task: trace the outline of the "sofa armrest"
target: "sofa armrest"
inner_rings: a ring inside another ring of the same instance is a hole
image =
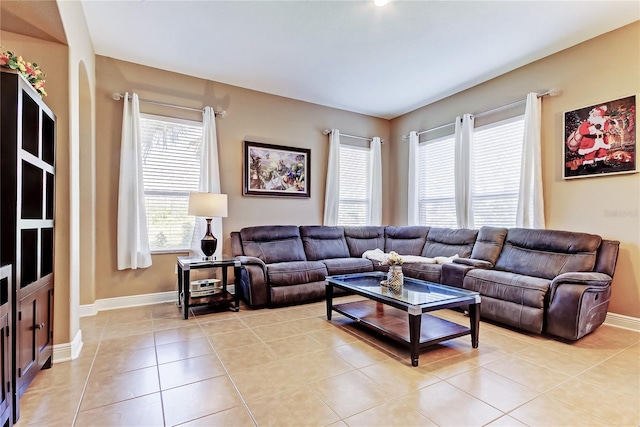
[[[243,266],[248,265],[256,265],[262,267],[262,269],[266,271],[266,264],[260,259],[256,257],[248,256],[236,256],[236,258],[240,261]]]
[[[468,266],[475,268],[489,269],[493,268],[494,265],[490,262],[483,260],[476,259],[470,258],[457,258],[453,260],[453,263],[460,264]]]
[[[591,288],[604,288],[610,286],[613,278],[603,273],[591,272],[566,272],[554,278],[550,285],[550,299],[549,297],[550,304],[554,301],[555,295],[558,291],[560,286],[566,284],[570,284],[583,285],[582,292],[583,292]]]
[[[611,286],[612,278],[608,274],[593,272],[568,272],[558,276],[551,282],[549,296],[549,305],[546,315],[546,332],[570,340],[576,340],[591,332],[603,323],[606,317],[611,293]]]
[[[248,306],[252,308],[266,307],[269,303],[269,291],[267,281],[266,265],[263,261],[256,257],[242,256],[235,257],[241,262],[240,274],[240,284],[239,295]]]
[[[454,287],[461,288],[463,287],[464,278],[468,271],[474,268],[468,265],[450,263],[446,263],[442,264],[441,275],[441,284]]]

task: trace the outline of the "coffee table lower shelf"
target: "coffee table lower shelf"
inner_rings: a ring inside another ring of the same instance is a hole
[[[410,315],[405,311],[371,300],[358,301],[333,305],[333,310],[344,315],[397,341],[411,346],[410,331]],[[421,315],[420,338],[417,344],[420,350],[443,341],[471,334],[471,328],[424,313]],[[413,364],[417,367],[417,358]]]

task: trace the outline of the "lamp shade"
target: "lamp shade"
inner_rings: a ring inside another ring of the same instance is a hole
[[[220,217],[228,217],[227,194],[217,194],[202,192],[191,192],[189,196],[188,210],[188,214],[207,218]]]

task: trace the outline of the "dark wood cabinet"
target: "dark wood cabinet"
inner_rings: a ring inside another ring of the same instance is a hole
[[[33,286],[26,287],[29,293],[25,292],[18,302],[17,306],[18,342],[16,350],[17,356],[16,360],[17,378],[16,386],[18,394],[21,396],[35,376],[42,367],[50,367],[51,361],[53,332],[52,325],[53,303],[53,290],[50,283],[46,282],[37,287]]]
[[[13,292],[12,279],[12,265],[0,267],[0,382],[0,426],[4,427],[13,425],[13,397],[12,362],[13,354],[12,347],[12,313],[10,300],[10,296]]]
[[[19,399],[40,369],[50,367],[52,359],[53,321],[55,160],[55,116],[28,82],[18,73],[2,69],[0,83],[1,91],[0,120],[2,127],[0,134],[0,207],[0,265],[13,265],[11,277],[13,290],[8,297],[11,308],[11,324],[13,404],[14,422],[19,416]]]

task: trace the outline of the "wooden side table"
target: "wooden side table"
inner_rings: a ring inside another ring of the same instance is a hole
[[[183,315],[184,319],[188,319],[189,313],[189,307],[206,305],[219,306],[227,306],[230,310],[238,312],[239,308],[239,297],[241,265],[240,261],[236,258],[223,256],[221,259],[215,260],[202,259],[201,257],[177,257],[178,283],[178,304],[183,310]],[[209,268],[220,268],[222,271],[222,291],[216,294],[199,297],[192,297],[190,293],[190,271],[198,269],[206,269]],[[231,286],[227,285],[229,267],[234,267],[235,283]]]

